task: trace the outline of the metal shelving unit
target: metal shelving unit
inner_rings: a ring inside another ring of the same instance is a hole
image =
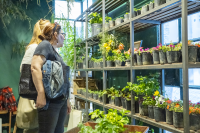
[[[181,17],[182,15],[182,45],[183,43],[182,51],[183,59],[182,63],[178,63],[161,65],[147,65],[127,67],[122,67],[114,68],[116,67],[109,68],[105,67],[105,55],[103,58],[103,68],[88,68],[88,55],[86,54],[86,69],[77,69],[75,71],[86,71],[86,97],[80,96],[81,95],[76,95],[77,98],[81,98],[87,102],[92,102],[103,107],[103,109],[110,108],[121,110],[122,108],[107,104],[100,103],[99,101],[88,98],[88,71],[103,71],[103,89],[105,90],[107,87],[106,83],[107,75],[107,71],[111,71],[128,70],[130,71],[130,76],[131,82],[134,82],[134,78],[135,70],[160,69],[162,70],[162,74],[164,74],[164,69],[183,69],[183,93],[184,115],[184,129],[179,129],[172,127],[174,126],[169,125],[164,122],[155,122],[155,120],[136,114],[133,108],[134,99],[132,94],[131,107],[131,114],[129,115],[132,119],[136,119],[157,127],[170,131],[174,133],[183,133],[181,132],[189,133],[189,101],[188,72],[188,68],[200,68],[200,63],[188,63],[188,46],[187,44],[188,40],[187,15],[200,11],[200,0],[171,0],[171,1],[154,8],[152,11],[148,11],[144,14],[134,17],[133,18],[134,0],[130,0],[130,13],[131,19],[116,26],[106,31],[103,30],[102,32],[108,32],[113,30],[123,32],[130,33],[130,47],[132,52],[131,59],[132,57],[131,64],[133,64],[134,48],[134,33],[156,25],[159,25],[161,28],[161,24]],[[74,25],[76,25],[76,21],[80,21],[85,22],[86,26],[86,39],[81,42],[82,43],[77,44],[75,43],[74,50],[75,48],[75,56],[74,60],[75,64],[76,69],[76,52],[75,46],[76,48],[84,43],[86,47],[86,53],[88,53],[88,47],[90,42],[94,41],[98,41],[98,37],[95,36],[88,38],[88,15],[92,12],[102,12],[103,20],[103,28],[105,23],[105,14],[111,11],[123,3],[127,2],[127,0],[98,0],[74,21]],[[159,37],[160,39],[160,43],[162,38],[161,33]],[[86,110],[88,110],[88,104],[86,104]],[[105,96],[102,100],[105,101]],[[74,79],[77,77],[75,75]],[[88,112],[87,117],[88,119]]]

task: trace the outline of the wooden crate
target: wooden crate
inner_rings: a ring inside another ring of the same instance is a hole
[[[77,94],[77,90],[79,89],[83,89],[86,88],[86,79],[84,78],[80,78],[78,79],[74,79],[73,82],[73,94]],[[90,78],[88,80],[88,89],[90,90],[94,90],[92,91],[97,90],[98,90],[97,84],[98,82],[98,80]]]

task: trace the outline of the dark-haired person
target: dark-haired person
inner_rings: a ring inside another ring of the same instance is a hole
[[[42,73],[41,69],[46,60],[57,61],[61,62],[63,68],[63,72],[64,74],[64,69],[66,65],[63,61],[62,57],[56,52],[56,48],[62,47],[65,39],[64,35],[61,32],[61,27],[59,24],[55,23],[53,24],[48,24],[44,29],[42,33],[39,37],[42,41],[35,50],[31,65],[31,69],[32,73],[33,81],[37,90],[38,94],[36,102],[36,106],[38,109],[38,117],[39,129],[39,133],[63,133],[64,131],[64,121],[67,113],[69,114],[71,110],[71,107],[69,101],[69,80],[65,78],[64,79],[65,81],[64,86],[65,92],[63,96],[56,98],[58,99],[49,100],[49,99],[45,97],[45,93],[43,85],[42,77]],[[46,108],[45,104],[48,104],[48,108]],[[45,106],[45,109],[42,108]]]

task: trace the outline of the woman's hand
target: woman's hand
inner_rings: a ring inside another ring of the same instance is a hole
[[[45,93],[43,92],[39,93],[38,94],[36,104],[35,108],[36,107],[39,108],[43,108],[46,104],[46,100]]]
[[[67,114],[70,114],[71,110],[71,105],[69,101],[69,98],[67,101]]]

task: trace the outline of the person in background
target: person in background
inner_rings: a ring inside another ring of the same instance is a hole
[[[64,123],[66,115],[70,113],[71,109],[70,103],[69,100],[69,79],[65,78],[64,79],[64,85],[60,88],[65,90],[64,91],[63,95],[55,99],[50,99],[46,98],[42,79],[42,73],[41,69],[46,61],[47,60],[55,61],[59,61],[62,65],[63,71],[64,76],[65,76],[65,72],[66,65],[63,60],[62,58],[56,51],[57,48],[63,47],[63,45],[65,38],[64,34],[62,32],[61,27],[59,24],[56,23],[52,24],[48,24],[44,29],[42,33],[39,37],[42,41],[35,50],[31,65],[32,78],[38,94],[36,101],[36,106],[38,109],[38,115],[39,133],[63,133],[64,131]],[[45,105],[48,103],[48,107],[47,110]],[[42,108],[45,106],[45,109]]]
[[[42,32],[46,25],[50,24],[50,22],[49,20],[41,19],[35,24],[33,31],[33,35],[31,40],[29,44],[26,48],[25,54],[22,60],[20,67],[20,71],[21,73],[22,65],[23,64],[31,64],[32,58],[36,48],[40,42],[42,42],[38,37]],[[20,104],[23,104],[25,102],[31,105],[32,105],[33,109],[31,112],[26,112],[28,113],[22,115],[25,115],[26,120],[23,119],[24,116],[20,118],[21,113],[16,116],[18,117],[17,120],[19,117],[19,121],[25,122],[25,120],[28,124],[29,122],[30,128],[32,128],[31,125],[36,125],[38,126],[37,119],[39,118],[34,118],[34,116],[37,116],[37,109],[35,106],[35,104],[34,100],[30,100],[20,97],[19,101],[19,105],[21,101],[22,103]],[[24,132],[22,133],[37,133],[38,131],[38,127],[35,127],[37,128],[31,129],[24,129]],[[26,110],[26,107],[24,107],[24,110]],[[27,111],[22,111],[25,112]]]

